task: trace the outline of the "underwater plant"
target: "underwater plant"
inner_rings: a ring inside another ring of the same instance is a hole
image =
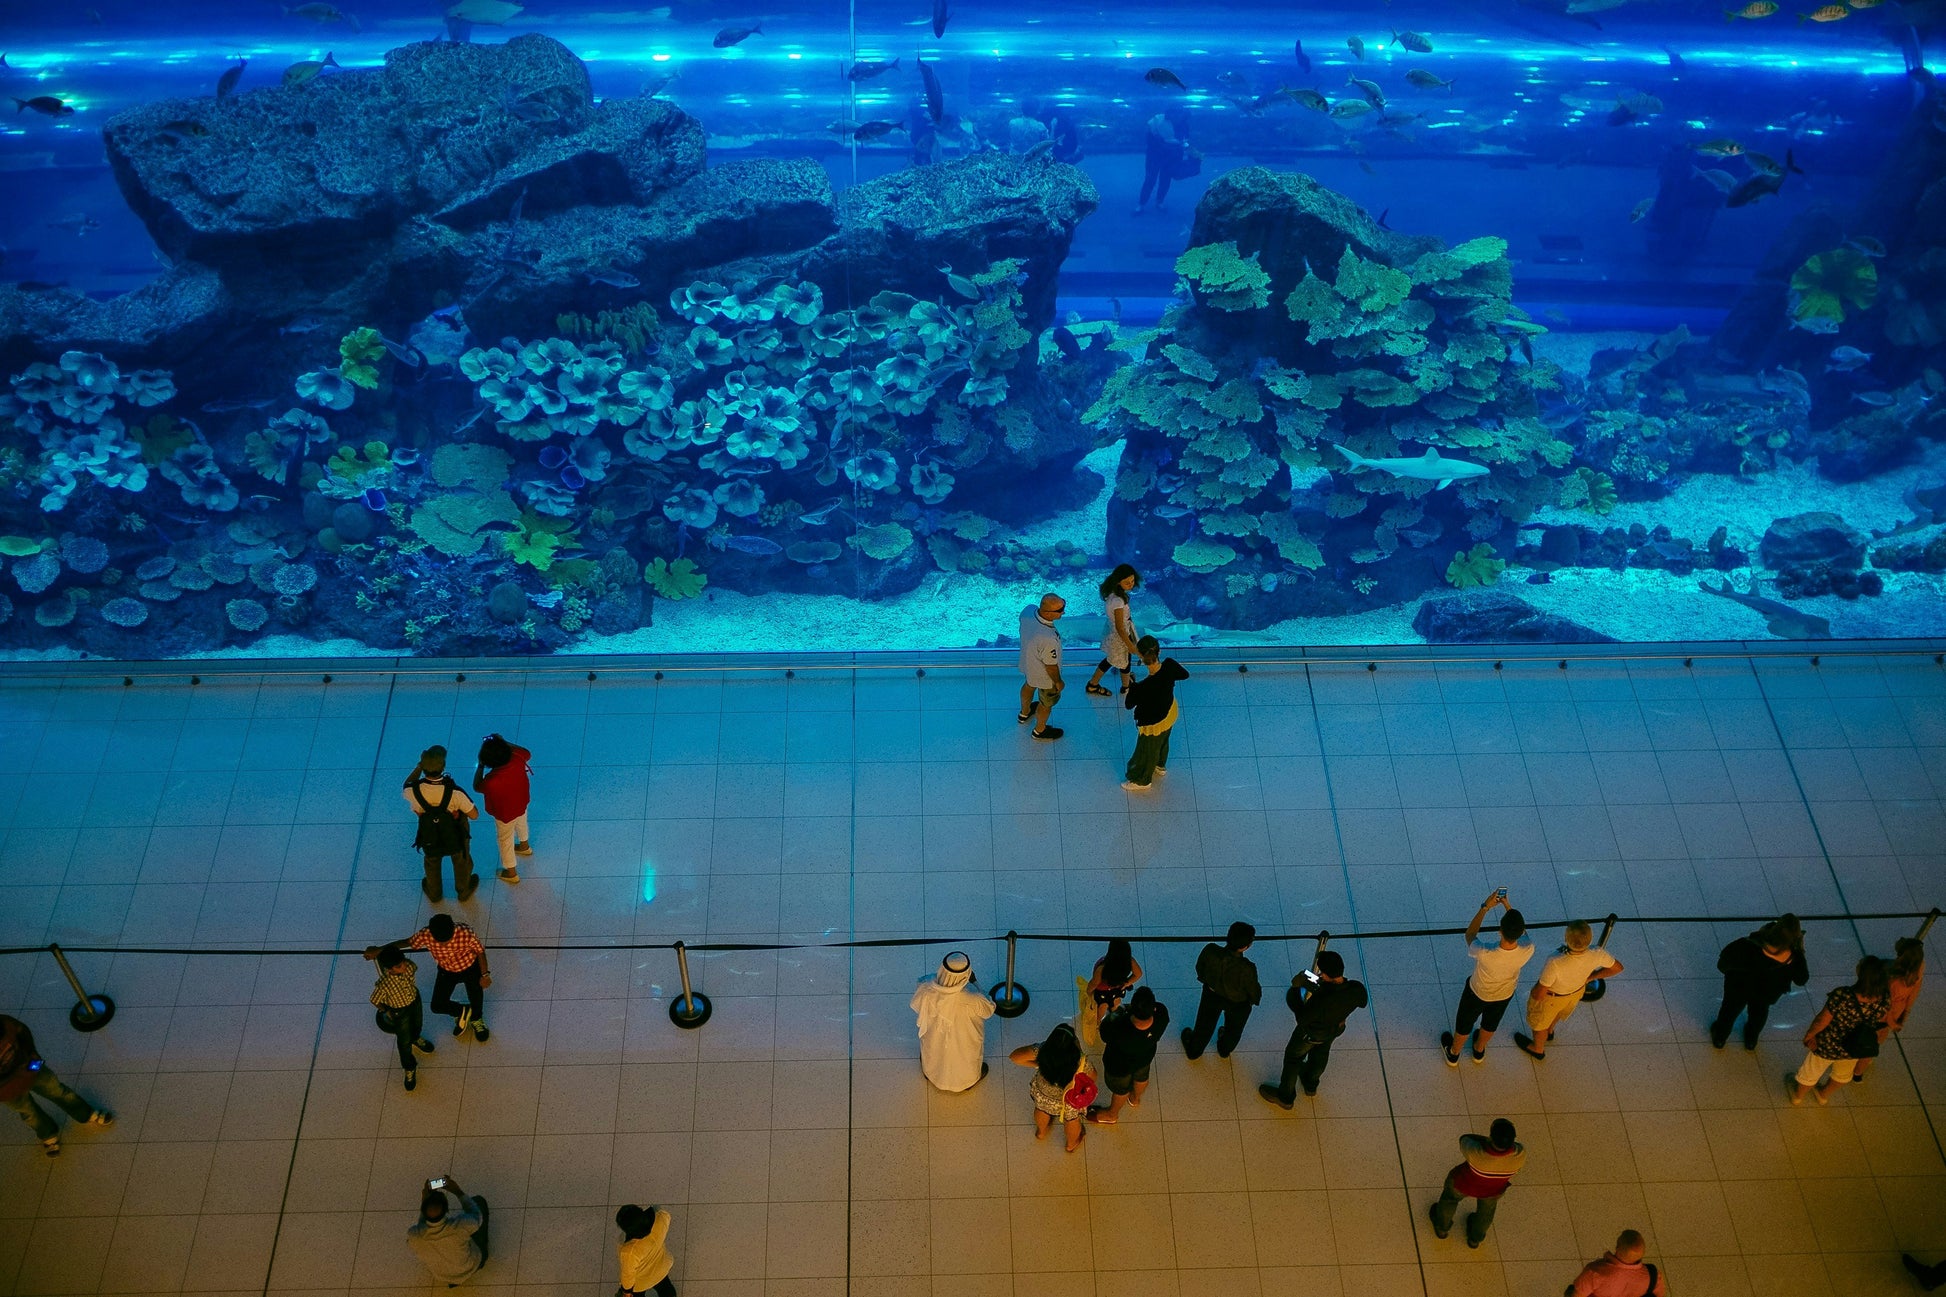
[[[1845,320],[1847,304],[1859,310],[1869,309],[1877,299],[1878,273],[1871,259],[1851,247],[1841,247],[1810,256],[1793,274],[1790,281],[1790,297],[1793,320],[1800,323],[1820,319],[1840,323]]]
[[[1446,570],[1446,580],[1457,589],[1479,588],[1495,584],[1508,564],[1496,556],[1492,546],[1483,542],[1466,551],[1457,552]]]
[[[340,364],[337,371],[345,380],[360,388],[372,390],[378,387],[377,363],[387,354],[379,331],[368,326],[354,330],[343,337],[339,343]]]
[[[662,558],[655,558],[644,568],[644,580],[662,599],[681,600],[699,596],[707,584],[707,576],[698,570],[693,560],[682,558],[669,562]]]

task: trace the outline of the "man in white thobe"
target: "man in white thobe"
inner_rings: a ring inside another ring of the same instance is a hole
[[[968,955],[955,951],[945,956],[936,975],[921,981],[910,1004],[917,1016],[922,1068],[930,1083],[944,1092],[960,1092],[971,1088],[987,1074],[988,1067],[983,1058],[985,1021],[994,1014],[993,1001],[974,984]]]

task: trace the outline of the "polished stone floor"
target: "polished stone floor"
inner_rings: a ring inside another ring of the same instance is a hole
[[[120,1005],[99,1035],[68,1030],[65,986],[46,954],[0,955],[0,1008],[27,1019],[60,1074],[120,1114],[112,1132],[74,1131],[52,1162],[9,1120],[0,1144],[0,1291],[30,1294],[163,1293],[394,1294],[429,1290],[404,1241],[422,1178],[446,1171],[493,1202],[494,1254],[475,1287],[589,1297],[614,1291],[612,1209],[625,1200],[668,1205],[683,1297],[1530,1294],[1551,1297],[1624,1226],[1641,1228],[1678,1293],[1903,1294],[1899,1250],[1946,1255],[1946,991],[1931,990],[1868,1084],[1793,1110],[1781,1084],[1824,992],[1917,921],[1827,919],[1810,924],[1811,988],[1782,1002],[1757,1053],[1709,1048],[1717,948],[1775,911],[1838,915],[1926,909],[1946,895],[1946,672],[1928,656],[1596,661],[1194,668],[1169,774],[1146,795],[1118,787],[1129,731],[1117,706],[1072,692],[1059,745],[1026,739],[1011,671],[670,673],[666,678],[542,671],[443,676],[205,676],[202,683],[13,673],[0,690],[0,944],[192,948],[204,954],[77,954],[75,965]],[[1610,945],[1628,969],[1537,1065],[1501,1035],[1483,1065],[1446,1069],[1435,1049],[1465,972],[1459,937],[1335,940],[1374,1000],[1340,1044],[1319,1096],[1288,1115],[1259,1101],[1289,1029],[1278,991],[1313,946],[1264,940],[1254,952],[1271,993],[1231,1060],[1164,1047],[1148,1104],[1071,1155],[1033,1139],[1025,1073],[1003,1057],[1074,1009],[1073,986],[1111,935],[1129,935],[1159,997],[1187,1021],[1196,946],[1142,939],[1214,933],[1241,916],[1268,934],[1458,926],[1501,884],[1534,923],[1578,916],[1725,916],[1725,922],[1620,925]],[[535,752],[534,855],[516,888],[489,879],[459,913],[491,947],[490,1043],[438,1040],[409,1095],[368,1008],[369,964],[290,949],[354,947],[411,932],[427,913],[398,784],[423,745],[445,742],[462,762],[497,728]],[[994,1075],[965,1096],[930,1093],[917,1069],[908,995],[950,942],[993,979],[1005,930],[1088,937],[1021,946],[1032,1009],[988,1033]],[[1424,1217],[1462,1134],[1506,1115],[1530,1156],[1484,1248],[1435,1239]],[[669,1024],[676,966],[665,942],[816,943],[918,935],[943,943],[917,948],[712,952],[692,960],[715,1016],[695,1033]]]

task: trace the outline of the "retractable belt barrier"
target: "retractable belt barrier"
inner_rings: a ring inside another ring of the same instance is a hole
[[[1016,976],[1018,943],[1023,941],[1101,944],[1119,938],[1153,944],[1192,944],[1222,941],[1222,935],[1169,934],[1159,935],[1030,933],[1010,932],[988,937],[899,937],[826,942],[620,942],[585,944],[494,943],[493,950],[533,952],[572,952],[667,950],[674,952],[682,993],[669,1004],[671,1022],[683,1029],[696,1029],[708,1022],[713,1010],[709,997],[693,989],[689,967],[690,953],[811,950],[843,950],[932,946],[965,946],[982,940],[1006,943],[1005,976],[991,991],[997,1015],[1011,1019],[1027,1012],[1030,994]],[[66,956],[73,954],[291,957],[363,955],[364,948],[279,948],[275,949],[99,946],[65,947],[53,944],[0,948],[0,957],[50,953],[78,998],[68,1018],[77,1031],[92,1032],[106,1026],[116,1010],[111,998],[88,993]],[[1330,941],[1367,941],[1465,934],[1464,926],[1337,933],[1328,931],[1257,934],[1253,943],[1314,941],[1312,967]],[[1652,925],[1765,923],[1775,915],[1689,916],[1619,916],[1612,913],[1605,917],[1600,945],[1605,946],[1618,924]],[[1920,919],[1917,937],[1924,941],[1942,911],[1936,906],[1932,910],[1796,916],[1803,922],[1846,922]],[[1526,925],[1529,931],[1564,928],[1573,920],[1564,919]],[[1584,1000],[1598,1000],[1606,990],[1599,979],[1590,982]]]

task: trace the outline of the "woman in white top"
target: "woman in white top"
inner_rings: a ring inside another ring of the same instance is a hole
[[[1142,583],[1139,574],[1131,564],[1120,564],[1099,587],[1103,601],[1106,625],[1102,647],[1103,657],[1085,687],[1088,694],[1107,697],[1112,693],[1100,683],[1105,672],[1112,668],[1120,674],[1120,690],[1125,695],[1131,682],[1131,659],[1139,637],[1129,612],[1129,596]]]

